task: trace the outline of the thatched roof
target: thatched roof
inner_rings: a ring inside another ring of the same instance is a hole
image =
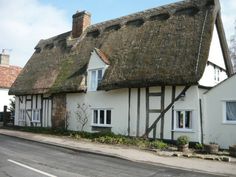
[[[214,25],[217,18],[220,22],[220,6],[218,0],[189,0],[151,9],[101,23],[89,26],[78,39],[71,39],[71,31],[46,40],[41,40],[37,46],[35,52],[26,65],[23,71],[17,79],[10,90],[10,94],[14,94],[18,95],[25,94],[55,93],[66,92],[78,92],[86,90],[85,80],[87,68],[91,53],[95,48],[99,49],[109,62],[109,66],[106,71],[99,88],[100,89],[108,90],[120,88],[153,86],[156,85],[187,85],[196,84],[200,79],[204,71],[207,61]],[[229,74],[231,74],[232,65],[228,60],[226,51],[225,58]],[[224,44],[223,50],[228,50],[224,40],[222,40]],[[224,33],[223,28],[221,28],[220,33]]]

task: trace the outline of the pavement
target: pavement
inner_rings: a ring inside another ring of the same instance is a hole
[[[216,174],[222,176],[236,176],[236,163],[222,162],[206,160],[175,157],[163,157],[151,152],[146,151],[122,146],[108,145],[96,143],[88,141],[80,140],[76,140],[66,137],[41,134],[37,134],[31,133],[12,130],[0,129],[0,134],[15,137],[37,142],[65,148],[82,152],[97,154],[124,159],[132,161],[155,165],[161,165],[178,169],[182,169],[192,171],[201,172],[205,172],[211,174]]]

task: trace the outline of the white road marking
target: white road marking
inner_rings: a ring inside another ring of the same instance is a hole
[[[50,177],[57,177],[57,176],[47,173],[37,169],[31,167],[27,165],[25,165],[23,164],[10,159],[8,159],[8,161],[20,166],[28,169],[36,172],[44,175]]]

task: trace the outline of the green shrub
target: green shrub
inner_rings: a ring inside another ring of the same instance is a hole
[[[189,138],[187,136],[183,135],[183,136],[178,137],[177,141],[177,145],[185,145],[189,143]]]
[[[198,142],[195,146],[195,149],[202,150],[203,150],[204,146],[203,148],[203,144],[199,143]]]
[[[151,147],[149,148],[160,149],[162,150],[167,148],[169,146],[167,144],[162,141],[159,141],[158,140],[150,142],[149,146]]]

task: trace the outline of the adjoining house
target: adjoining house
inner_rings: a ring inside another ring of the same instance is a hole
[[[231,145],[236,144],[236,138],[234,137],[236,130],[236,79],[236,75],[233,76],[222,82],[205,93],[204,94],[204,122],[205,120],[204,126],[204,130],[205,142],[209,143],[211,142],[215,142],[220,144],[222,148],[227,148]]]
[[[10,99],[13,99],[13,96],[9,96],[8,93],[9,90],[11,86],[17,77],[21,70],[21,68],[16,66],[13,66],[9,65],[9,53],[8,55],[4,49],[1,54],[0,52],[0,122],[2,121],[4,106],[10,107]]]
[[[206,91],[233,74],[233,68],[230,59],[221,18],[219,0],[192,0],[190,1],[183,1],[155,8],[93,25],[90,24],[91,14],[85,11],[76,13],[73,17],[72,31],[67,32],[49,39],[39,41],[34,53],[9,91],[10,94],[16,95],[16,115],[15,124],[23,126],[63,127],[67,126],[71,130],[82,130],[76,113],[78,105],[86,105],[89,109],[87,114],[88,122],[84,127],[85,132],[106,131],[133,136],[145,136],[162,139],[175,140],[181,135],[187,135],[195,142],[204,142],[208,126],[203,110],[203,98]]]

